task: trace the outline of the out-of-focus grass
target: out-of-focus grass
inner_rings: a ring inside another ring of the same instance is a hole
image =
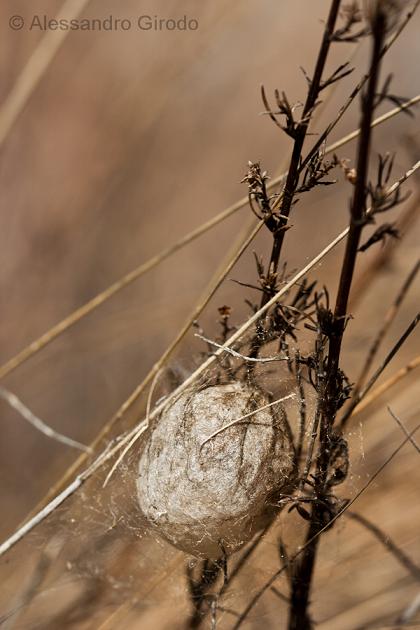
[[[297,68],[310,69],[328,2],[308,3],[304,0],[288,3],[215,0],[210,4],[189,2],[119,3],[110,1],[89,3],[85,17],[126,16],[134,21],[139,14],[190,15],[199,19],[199,30],[189,33],[139,32],[71,32],[1,148],[0,193],[2,267],[0,271],[2,315],[0,358],[2,363],[55,322],[142,261],[244,194],[240,183],[248,160],[262,160],[266,169],[276,173],[289,145],[265,117],[260,117],[259,85],[286,90],[292,100],[303,98],[306,85]],[[108,303],[5,380],[37,414],[60,431],[88,443],[152,365],[176,332],[198,294],[245,220],[246,209]],[[356,524],[344,521],[328,536],[338,542],[322,555],[314,598],[316,618],[331,628],[351,628],[397,603],[381,594],[394,580],[405,579],[390,556]],[[0,527],[3,537],[12,530],[73,460],[74,453],[34,432],[1,403],[0,487],[3,517]],[[419,515],[414,483],[418,455],[409,446],[357,508],[370,516],[415,556]],[[312,194],[296,206],[285,252],[291,268],[300,266],[346,223],[349,192],[344,183]],[[406,271],[418,255],[419,227],[414,228],[404,241],[392,265],[387,268],[361,303],[346,342],[345,367],[355,376],[369,340]],[[7,25],[10,15],[56,14],[59,1],[28,3],[4,1],[0,10],[0,99],[4,99],[43,34],[10,30]],[[380,401],[353,429],[353,480],[375,470],[388,448],[402,437]],[[156,583],[142,627],[164,627],[167,602],[185,589],[178,564],[173,579],[160,581],[159,574],[169,552],[148,540],[143,572],[137,567],[137,578]],[[407,97],[420,91],[416,63],[419,51],[417,16],[387,58],[386,69],[394,74],[395,91]],[[418,140],[417,124],[402,115],[375,132],[375,151],[398,150],[395,168],[403,170],[411,161],[403,141],[406,133]],[[418,418],[419,400],[414,374],[386,399],[408,426]],[[208,331],[214,329],[218,304],[232,304],[238,322],[244,317],[243,290],[228,281],[202,319]],[[268,540],[259,556],[239,580],[241,597],[269,571],[273,543]],[[391,344],[417,306],[415,289],[409,295],[385,342]],[[356,81],[350,76],[334,95],[319,124],[320,129]],[[318,276],[334,290],[339,250],[320,267]],[[411,359],[420,339],[417,332],[387,371],[387,375]],[[249,254],[231,276],[252,282],[255,271]],[[334,136],[351,130],[358,121],[357,108],[353,108]],[[190,338],[181,353],[183,364],[190,365],[198,344]],[[279,602],[274,596],[255,613],[276,612]],[[255,251],[266,253],[268,240],[265,234],[256,240]],[[398,603],[410,600],[412,588],[402,585]],[[337,49],[337,65],[352,51],[348,46]],[[367,52],[363,45],[352,65],[362,66]],[[127,611],[124,628],[132,615],[134,628],[140,613]],[[340,157],[353,157],[353,148],[347,148]],[[101,616],[100,599],[95,615]]]

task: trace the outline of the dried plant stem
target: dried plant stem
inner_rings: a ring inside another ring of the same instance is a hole
[[[391,409],[389,406],[387,408],[391,416],[396,422],[406,436],[410,436],[408,431],[402,422],[398,417]],[[414,438],[410,438],[410,441],[417,452],[418,453],[420,454],[420,447],[417,443]]]
[[[373,474],[357,493],[353,497],[327,524],[314,535],[317,539],[323,533],[347,511],[369,487],[402,449],[411,439],[420,428],[420,424],[414,428],[404,440],[386,459],[383,463]],[[249,614],[261,598],[264,593],[271,587],[282,573],[286,570],[288,566],[293,565],[298,558],[305,552],[308,546],[312,544],[313,540],[309,539],[304,544],[294,555],[290,557],[287,563],[283,564],[266,582],[255,595],[241,614],[237,622],[232,630],[238,630]]]
[[[246,419],[268,408],[270,408],[280,403],[290,399],[295,398],[295,394],[293,393],[288,395],[260,407],[230,422],[211,434],[211,435],[204,440],[200,446],[200,448],[203,448],[205,444],[206,444],[214,438],[226,430],[242,422]]]
[[[244,323],[226,342],[223,347],[219,349],[210,357],[179,387],[161,404],[156,407],[150,414],[150,420],[159,415],[168,402],[184,391],[202,374],[210,367],[223,352],[225,347],[230,347],[270,308],[302,278],[310,271],[333,249],[349,234],[349,227],[347,227],[289,281],[282,287],[276,295]],[[91,466],[79,474],[76,479],[38,512],[25,524],[16,531],[0,548],[0,557],[50,514],[70,496],[101,466],[110,458],[109,452],[104,451]],[[420,166],[420,160],[412,167],[396,182],[387,190],[387,196],[392,195],[409,177],[413,175]],[[128,399],[113,418],[120,417],[126,408],[132,404],[133,399],[137,398],[137,387]],[[139,423],[125,437],[130,440],[138,429]],[[79,467],[77,462],[66,475],[66,479]],[[94,444],[98,444],[100,440],[98,436]],[[113,453],[120,447],[118,443]],[[61,487],[61,482],[56,487]]]
[[[148,385],[174,352],[192,326],[193,322],[197,319],[239,258],[246,249],[263,225],[262,221],[256,224],[254,218],[239,238],[227,262],[224,262],[211,280],[204,293],[188,317],[184,325],[174,339],[143,380],[133,391],[102,429],[92,442],[91,446],[94,451],[109,434],[118,421],[123,417],[139,398]],[[62,478],[54,485],[31,514],[37,512],[62,490],[66,483],[71,479],[86,461],[86,456],[81,455],[66,471]]]
[[[63,490],[21,527],[7,540],[0,547],[0,556],[4,554],[35,527],[51,514],[58,506],[62,505],[67,498],[74,494],[95,471],[115,454],[116,450],[121,447],[118,443],[111,453],[107,452],[100,455],[91,466],[83,471]],[[242,336],[255,321],[297,282],[322,260],[328,252],[344,239],[348,232],[348,227],[335,239],[303,269],[290,281],[261,309],[252,317],[224,344],[229,346]],[[178,388],[165,401],[154,409],[150,415],[151,419],[157,416],[163,409],[165,405],[177,395],[186,389],[204,372],[209,368],[224,349],[219,349],[208,359]],[[137,396],[137,388],[113,418],[121,415]],[[138,429],[140,423],[124,437],[124,444],[133,437]],[[77,461],[70,471],[77,469]]]
[[[86,453],[93,453],[91,448],[56,431],[37,416],[16,396],[16,395],[0,386],[0,397],[4,400],[24,418],[28,422],[44,435],[49,438],[73,448],[80,450]]]
[[[416,315],[416,316],[383,361],[369,380],[365,387],[360,392],[350,403],[343,416],[341,419],[340,424],[341,429],[343,429],[347,423],[353,412],[358,405],[365,397],[388,365],[416,327],[420,321],[420,313]]]
[[[371,392],[370,394],[365,396],[352,412],[352,418],[366,410],[366,409],[391,388],[397,384],[410,373],[414,370],[420,367],[420,355],[416,357],[405,366],[399,370]]]
[[[35,49],[16,81],[0,110],[0,145],[3,143],[14,124],[26,105],[68,35],[72,31],[63,29],[53,30],[49,29]],[[66,0],[56,17],[56,21],[64,20],[68,22],[78,17],[88,4],[90,0]]]
[[[338,378],[341,348],[346,322],[348,302],[362,230],[366,220],[367,183],[372,121],[378,87],[381,53],[386,30],[386,15],[377,8],[372,23],[373,45],[367,89],[363,101],[360,127],[361,131],[358,146],[355,188],[351,208],[351,217],[349,231],[340,277],[334,314],[334,326],[330,335],[326,373],[325,387],[319,394],[322,400],[319,436],[319,451],[315,481],[315,495],[321,498],[325,490],[329,467],[331,430],[336,416],[338,395]],[[313,626],[309,613],[309,600],[316,557],[319,541],[318,533],[322,530],[324,521],[324,507],[316,501],[313,506],[307,536],[307,546],[294,571],[289,616],[289,630],[310,630]]]
[[[218,597],[221,598],[227,591],[236,577],[263,540],[264,540],[273,523],[271,523],[259,532],[246,548],[234,566],[229,572],[227,579],[225,579],[221,587]],[[209,610],[202,612],[201,623],[202,623],[209,611]]]
[[[321,89],[322,77],[330,48],[341,0],[332,0],[326,25],[313,76],[311,80],[300,123],[297,126],[291,158],[286,180],[282,195],[282,199],[279,212],[280,218],[279,224],[273,235],[273,243],[268,270],[268,274],[275,275],[277,271],[286,228],[296,189],[298,185],[302,151],[311,117]],[[268,290],[264,290],[261,302],[261,307],[268,301],[270,294]]]
[[[376,118],[372,122],[371,127],[373,128],[391,119],[398,113],[408,109],[420,103],[420,95],[418,95],[401,104],[401,106],[395,108]],[[343,139],[339,139],[338,141],[329,145],[328,146],[325,151],[325,155],[333,153],[343,146]],[[356,139],[360,136],[360,128],[355,130],[346,136],[348,142],[349,141]]]
[[[374,280],[378,277],[378,273],[384,268],[389,266],[398,248],[403,241],[404,236],[420,216],[420,198],[418,194],[415,194],[396,222],[395,226],[400,236],[400,239],[389,239],[378,251],[366,268],[362,270],[353,285],[349,303],[349,307],[352,312],[355,309],[363,295],[365,295]]]
[[[345,515],[359,523],[371,532],[392,554],[409,573],[418,581],[420,581],[420,569],[392,540],[389,536],[383,533],[379,527],[363,516],[357,513],[348,510]]]
[[[352,393],[352,397],[357,397],[365,381],[382,342],[391,325],[395,319],[400,307],[420,268],[420,260],[418,260],[408,275],[392,304],[385,316],[384,320],[373,341],[369,350],[364,364],[355,385]]]
[[[222,213],[186,235],[178,241],[130,272],[62,320],[12,358],[0,368],[0,379],[2,379],[55,339],[116,294],[166,259],[172,254],[191,242],[196,238],[219,223],[245,204],[245,200],[241,200]]]
[[[296,450],[296,457],[298,462],[300,461],[305,438],[306,423],[307,415],[307,407],[304,387],[303,386],[302,372],[300,362],[301,356],[299,350],[297,350],[295,356],[296,385],[299,398],[299,431]]]
[[[0,379],[2,379],[46,346],[56,338],[117,293],[180,249],[248,204],[249,198],[246,196],[183,237],[178,241],[130,272],[65,318],[59,322],[0,367]],[[18,82],[23,87],[15,89],[15,95],[11,94],[7,102],[16,104],[4,106],[3,127],[5,136],[37,83],[28,82],[27,76],[29,71],[25,69]],[[43,68],[37,80],[40,78],[55,54],[57,41],[48,39],[51,35],[62,35],[68,31],[51,31],[43,39],[44,44],[40,43],[41,51],[36,53],[35,58],[43,61]],[[373,126],[381,124],[401,112],[417,104],[420,100],[420,94],[372,121]],[[59,17],[77,17],[89,0],[67,0],[63,7]],[[353,101],[362,88],[368,77],[366,74],[353,91],[346,104],[341,110],[332,127],[330,126],[319,140],[321,145]],[[387,52],[411,19],[420,4],[420,0],[416,0],[414,7],[407,14],[384,48],[383,53]],[[360,128],[336,142],[326,149],[325,154],[333,153],[343,146],[360,135]],[[267,190],[271,189],[278,185],[285,177],[284,173],[267,183]],[[309,157],[318,149],[314,146],[301,166],[301,171]],[[0,144],[1,140],[1,112],[0,114]],[[38,66],[39,62],[31,62]],[[54,47],[48,42],[53,42]]]
[[[177,241],[160,252],[128,273],[59,322],[53,326],[45,333],[32,342],[0,367],[0,381],[48,345],[62,334],[70,329],[77,323],[115,295],[184,247],[249,204],[249,196],[242,198],[203,224],[182,237]],[[412,107],[420,102],[420,95],[417,96],[379,117],[372,123],[372,127],[382,124],[403,111]],[[343,146],[358,137],[361,129],[357,129],[326,148],[325,155],[333,153]],[[266,183],[268,191],[275,188],[284,178],[287,174],[283,173]]]
[[[312,463],[313,459],[313,454],[320,421],[321,413],[320,405],[318,404],[314,414],[310,429],[309,438],[309,443],[304,467],[300,483],[300,490],[303,491],[308,478]]]
[[[333,400],[335,396],[335,378],[339,365],[341,346],[346,323],[347,309],[350,292],[362,230],[365,224],[365,214],[367,190],[367,182],[371,135],[371,123],[378,84],[382,44],[386,29],[385,16],[378,10],[373,27],[374,44],[372,54],[371,69],[367,92],[363,102],[361,126],[361,133],[359,141],[355,189],[351,209],[351,222],[340,277],[334,315],[337,328],[330,340],[327,373],[327,386],[326,395],[328,400]]]
[[[234,358],[238,358],[246,362],[265,363],[269,363],[281,361],[287,361],[288,358],[280,355],[260,358],[256,358],[244,355],[230,348],[224,348],[225,352],[234,357]],[[217,348],[223,348],[223,344],[219,344],[213,340],[207,338],[200,334],[195,334],[194,336],[206,342],[209,346],[213,346]]]
[[[321,147],[348,109],[354,100],[364,87],[369,78],[370,74],[366,73],[361,79],[354,89],[353,89],[346,102],[340,109],[334,121],[329,124],[325,130],[319,137],[314,145],[308,153],[306,157],[302,162],[301,167],[301,171],[306,167],[311,158]],[[420,0],[416,0],[412,8],[408,10],[406,14],[388,40],[380,52],[380,59],[387,53],[406,27],[416,12],[420,4]]]
[[[124,458],[126,454],[134,445],[145,431],[148,429],[149,425],[150,411],[152,398],[158,381],[162,371],[161,368],[155,375],[148,394],[146,409],[146,417],[143,423],[133,437],[128,441],[126,445],[120,453],[115,463],[114,463],[106,477],[102,487],[105,488],[114,473]]]

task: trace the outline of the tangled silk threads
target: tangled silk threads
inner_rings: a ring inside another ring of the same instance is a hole
[[[140,457],[138,483],[138,496],[141,509],[158,533],[177,547],[193,555],[211,558],[220,557],[222,547],[228,554],[237,550],[270,521],[278,510],[276,503],[279,494],[286,491],[292,484],[295,472],[295,461],[293,447],[284,412],[280,406],[266,408],[224,430],[205,442],[213,433],[245,415],[268,404],[270,400],[262,390],[249,388],[245,383],[235,382],[230,384],[212,386],[197,392],[187,392],[164,410],[149,438]]]

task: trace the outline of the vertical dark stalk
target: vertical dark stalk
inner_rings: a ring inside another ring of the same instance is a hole
[[[367,90],[362,100],[361,131],[358,148],[357,169],[357,176],[351,208],[350,228],[343,260],[334,314],[332,331],[330,335],[325,387],[319,394],[322,398],[322,414],[320,426],[319,449],[315,482],[315,495],[321,499],[326,490],[330,455],[330,446],[331,430],[336,416],[339,382],[339,367],[341,347],[345,328],[349,296],[361,234],[365,221],[368,169],[371,135],[371,124],[375,105],[379,76],[381,53],[386,31],[387,16],[378,2],[372,21],[373,46]],[[326,514],[321,502],[315,502],[311,514],[311,519],[306,538],[307,547],[299,562],[295,565],[291,598],[289,621],[289,630],[311,630],[312,624],[309,612],[310,594],[319,538],[318,533],[322,530],[330,516]]]
[[[378,8],[372,24],[373,48],[370,75],[366,94],[362,100],[361,134],[359,140],[355,189],[351,209],[350,229],[346,244],[346,248],[342,266],[334,314],[335,330],[330,340],[329,357],[327,372],[327,395],[334,397],[334,377],[338,368],[342,341],[346,322],[347,308],[361,234],[365,223],[368,166],[372,131],[371,126],[374,110],[380,67],[381,51],[386,29],[386,14]]]
[[[299,180],[302,151],[312,113],[322,87],[322,78],[331,43],[340,6],[341,0],[332,0],[329,13],[317,59],[300,122],[296,129],[292,154],[279,212],[279,222],[273,232],[273,242],[270,260],[266,273],[267,281],[261,297],[260,307],[264,306],[271,297],[276,280],[282,247],[287,226],[288,219]],[[251,344],[250,357],[257,357],[263,336],[263,323],[266,317],[262,317],[256,324],[256,334]],[[250,375],[253,368],[252,364],[248,370]],[[268,280],[272,278],[272,283]]]
[[[275,232],[269,266],[267,275],[276,274],[278,267],[287,223],[296,189],[298,184],[300,169],[301,155],[311,116],[322,87],[322,77],[335,27],[341,0],[333,0],[331,6],[315,68],[304,107],[301,120],[296,130],[296,135],[284,190],[280,210],[280,222]],[[269,300],[270,294],[267,290],[263,292],[261,307]]]

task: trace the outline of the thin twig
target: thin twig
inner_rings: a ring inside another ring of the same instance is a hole
[[[243,566],[249,559],[257,547],[265,537],[271,525],[271,523],[268,525],[256,535],[254,539],[247,547],[232,570],[229,573],[228,580],[224,583],[220,592],[220,597],[225,593],[232,582],[238,574]]]
[[[388,535],[384,534],[380,528],[363,516],[357,513],[348,510],[346,513],[347,516],[358,522],[371,532],[392,554],[409,573],[418,581],[420,581],[420,569],[392,540]],[[411,440],[413,439],[407,432],[407,436]]]
[[[256,225],[254,219],[246,229],[246,237],[242,234],[233,248],[227,263],[223,264],[210,281],[203,295],[199,300],[176,337],[157,361],[143,380],[133,391],[116,412],[100,431],[91,444],[92,448],[96,449],[110,433],[114,426],[132,407],[155,375],[165,364],[189,331],[193,323],[197,319],[239,258],[248,246],[262,226],[262,222]],[[82,455],[68,468],[63,476],[50,490],[46,496],[31,514],[34,514],[44,507],[56,494],[60,493],[67,482],[81,467],[86,462],[86,457]]]
[[[312,463],[313,459],[313,453],[316,439],[318,432],[319,424],[321,413],[320,405],[318,404],[314,414],[310,429],[309,440],[309,444],[307,452],[305,464],[301,478],[300,483],[300,490],[303,490],[308,478]]]
[[[265,538],[272,525],[272,522],[255,535],[254,539],[249,543],[244,551],[224,582],[219,593],[219,599],[223,596],[239,573],[243,567],[248,561],[251,556]],[[206,616],[206,611],[203,611],[201,621],[202,623]],[[239,617],[238,612],[235,616]]]
[[[179,240],[131,271],[73,312],[67,317],[59,322],[0,367],[0,380],[13,371],[23,363],[41,350],[55,339],[116,294],[156,266],[178,250],[185,246],[220,222],[245,205],[247,198],[241,200],[223,212],[187,234]]]
[[[399,382],[412,371],[420,367],[420,355],[416,357],[405,366],[399,370],[371,392],[369,395],[365,396],[353,411],[352,414],[352,418],[362,412],[387,391]]]
[[[287,400],[289,400],[297,396],[293,393],[269,403],[258,408],[234,420],[220,428],[205,439],[200,446],[200,450],[211,440],[226,430],[242,422],[246,419],[256,414]]]
[[[347,227],[333,240],[286,284],[279,291],[276,295],[242,325],[226,342],[223,348],[219,349],[210,357],[179,387],[161,404],[156,407],[150,415],[150,419],[156,417],[171,400],[184,391],[203,373],[215,362],[217,357],[224,351],[224,347],[229,347],[233,344],[270,308],[302,278],[312,269],[337,245],[347,236],[350,228]],[[75,480],[39,511],[26,523],[21,527],[7,540],[0,547],[0,556],[5,553],[50,514],[70,496],[104,463],[109,460],[109,453],[104,452],[100,455],[90,467],[80,473]],[[420,160],[396,182],[387,190],[387,195],[393,194],[420,166]],[[114,417],[120,417],[126,408],[132,404],[132,400],[137,398],[137,387]],[[131,439],[138,429],[140,422],[124,438]],[[119,448],[118,443],[114,450]]]
[[[33,52],[17,79],[5,101],[0,109],[0,145],[3,143],[11,129],[28,102],[31,96],[52,62],[71,30],[59,29],[48,29]],[[68,22],[78,17],[88,4],[90,0],[65,0],[56,17],[58,24],[62,20]]]
[[[361,234],[366,221],[365,211],[367,194],[367,186],[368,166],[371,137],[371,122],[373,114],[379,75],[382,44],[386,28],[386,17],[378,7],[375,16],[375,21],[372,26],[374,41],[372,53],[371,70],[366,95],[363,101],[361,127],[361,134],[358,147],[357,176],[351,210],[351,222],[341,272],[334,314],[337,329],[332,336],[330,341],[327,371],[327,385],[326,398],[330,401],[335,400],[336,375],[338,369],[343,336],[346,324],[347,308]],[[331,408],[328,412],[331,418]],[[332,417],[335,418],[335,410]]]
[[[44,348],[50,343],[116,294],[175,253],[229,217],[242,208],[248,205],[249,197],[245,196],[203,224],[182,237],[177,241],[128,273],[52,327],[45,333],[32,342],[17,354],[12,357],[0,367],[0,380],[16,369],[23,363]],[[392,110],[373,121],[372,128],[390,119],[405,109],[412,107],[420,102],[420,94]],[[326,148],[325,155],[332,153],[359,136],[361,130],[356,130]],[[278,185],[285,177],[285,172],[267,182],[267,189],[271,189]]]
[[[402,212],[395,223],[395,227],[400,235],[400,239],[389,239],[377,252],[365,268],[363,268],[353,284],[352,290],[349,303],[349,311],[354,312],[361,298],[367,293],[373,282],[378,276],[381,270],[390,266],[397,249],[401,244],[405,236],[413,226],[415,222],[420,216],[420,195],[414,194],[407,205]]]
[[[238,358],[247,362],[266,363],[282,361],[288,361],[287,357],[283,357],[278,355],[276,356],[259,358],[247,356],[241,354],[235,350],[231,348],[227,348],[220,344],[203,336],[203,335],[196,333],[194,336],[217,348],[222,349],[228,354],[236,358]]]
[[[408,431],[402,422],[398,417],[391,409],[389,406],[387,408],[392,418],[396,421],[398,425],[406,436],[410,436]],[[417,443],[414,438],[410,438],[410,441],[418,453],[420,454],[420,447]]]
[[[391,454],[349,502],[313,537],[318,537],[328,529],[346,512],[369,487],[386,467],[409,441],[420,428],[420,423]],[[233,626],[232,630],[238,630],[250,612],[258,602],[262,596],[274,583],[278,578],[286,569],[287,565],[293,563],[306,549],[314,541],[310,538],[289,560],[289,561],[277,570],[258,591],[241,614],[237,623]]]
[[[7,552],[12,547],[23,538],[39,524],[46,519],[49,515],[53,513],[56,508],[63,504],[66,499],[76,492],[82,485],[85,479],[89,477],[91,472],[91,468],[88,468],[75,478],[73,482],[68,486],[39,512],[14,533],[11,537],[0,546],[0,556]]]
[[[149,427],[151,403],[154,391],[161,374],[162,370],[159,370],[155,375],[150,388],[147,401],[146,410],[146,417],[141,426],[139,426],[136,432],[122,451],[103,482],[103,488],[105,488],[116,470],[128,452],[131,449],[141,436]]]
[[[388,365],[405,342],[414,330],[420,321],[420,313],[418,313],[396,343],[372,376],[366,385],[352,401],[341,419],[340,424],[341,429],[343,429],[356,408],[373,386]]]
[[[309,442],[307,450],[306,459],[299,486],[302,493],[309,475],[313,459],[313,454],[321,416],[322,397],[318,395],[316,407],[311,424],[309,434]],[[316,350],[316,361],[319,366],[323,365],[324,361],[324,357],[323,346],[320,339],[318,338]],[[323,391],[325,384],[325,376],[323,371],[318,370],[316,376],[316,387],[317,391]]]
[[[62,434],[53,429],[37,416],[14,394],[0,386],[0,397],[4,400],[24,418],[28,422],[47,437],[63,444],[82,451],[86,453],[92,453],[92,448]]]
[[[340,109],[334,121],[331,122],[323,133],[318,138],[316,142],[302,162],[300,169],[302,171],[306,167],[313,155],[314,155],[319,151],[326,140],[343,116],[353,102],[356,97],[362,90],[369,78],[369,73],[366,73],[361,79],[355,88],[353,89],[346,102]],[[420,5],[420,0],[416,0],[413,6],[406,14],[381,50],[380,58],[381,58],[387,53],[406,27],[410,21]]]
[[[290,599],[276,588],[275,586],[271,586],[270,590],[280,599],[285,602],[288,603],[290,602]]]
[[[298,185],[302,151],[312,114],[321,90],[322,77],[332,41],[332,36],[338,15],[341,0],[332,0],[326,24],[313,75],[311,79],[307,96],[300,121],[296,128],[293,148],[286,180],[282,196],[279,214],[280,215],[279,224],[273,235],[273,244],[267,274],[274,277],[277,273],[281,252],[289,216],[291,210],[296,189]],[[261,307],[268,301],[270,294],[268,290],[264,290],[261,302]]]
[[[315,495],[321,498],[326,489],[331,453],[331,435],[341,394],[342,379],[339,378],[342,341],[346,325],[348,303],[362,231],[366,223],[367,188],[368,170],[372,130],[371,126],[379,80],[381,53],[387,25],[386,13],[377,5],[371,24],[373,40],[367,87],[361,105],[361,132],[358,144],[357,156],[356,179],[351,207],[349,231],[341,271],[331,330],[328,337],[328,354],[325,379],[325,385],[318,393],[321,403],[318,455],[315,477]],[[312,508],[305,552],[297,566],[292,585],[289,625],[289,630],[309,630],[312,626],[309,613],[309,601],[319,542],[318,532],[323,531],[324,509],[321,502],[315,502]]]
[[[384,338],[396,316],[402,303],[420,268],[420,260],[418,260],[404,282],[392,304],[385,316],[384,320],[373,341],[369,350],[364,364],[353,391],[352,397],[356,397],[359,393],[365,381],[371,367],[374,359]]]
[[[307,410],[305,391],[303,385],[302,378],[302,374],[300,362],[300,352],[297,350],[295,358],[295,364],[296,382],[299,398],[299,433],[297,442],[296,455],[297,461],[300,462],[304,442],[305,434]]]
[[[403,102],[400,107],[397,107],[374,119],[372,122],[372,129],[379,125],[389,120],[397,114],[414,106],[415,105],[420,103],[420,95],[418,95],[407,101]],[[333,153],[343,146],[341,139],[336,142],[328,146],[325,152],[325,155]],[[360,133],[360,128],[347,135],[348,141],[359,138]]]

